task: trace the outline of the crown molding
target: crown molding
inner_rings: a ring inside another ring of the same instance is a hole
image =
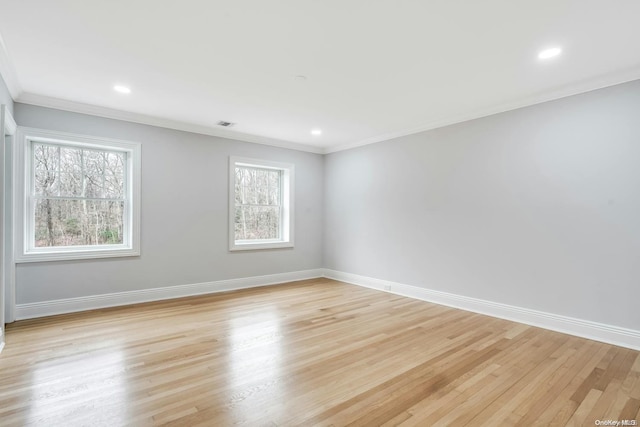
[[[29,93],[22,93],[14,102],[49,108],[113,119],[165,128],[199,134],[220,137],[235,140],[319,154],[323,154],[324,150],[319,147],[309,146],[298,143],[255,135],[209,127],[175,120],[108,108]]]
[[[328,147],[324,150],[324,154],[342,151],[389,140],[472,120],[526,107],[592,91],[640,79],[640,67],[635,67],[621,72],[612,73],[557,88],[551,91],[542,92],[529,97],[492,106],[469,113],[444,117],[438,120],[428,122],[422,126],[390,133],[383,134],[357,141]]]
[[[640,67],[635,67],[620,72],[612,73],[564,86],[517,100],[491,106],[468,113],[444,117],[413,128],[382,134],[356,141],[325,147],[311,146],[304,144],[227,130],[164,118],[119,110],[23,92],[16,78],[0,35],[0,72],[15,102],[62,110],[113,119],[206,135],[319,154],[328,154],[386,141],[497,114],[592,91],[640,79]]]
[[[5,44],[1,34],[0,35],[0,75],[4,81],[9,91],[11,96],[14,100],[19,97],[22,92],[22,89],[20,85]]]

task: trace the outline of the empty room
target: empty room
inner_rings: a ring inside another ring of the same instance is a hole
[[[640,421],[640,4],[634,0],[482,1],[201,1],[0,0],[0,427],[39,426],[636,426]]]

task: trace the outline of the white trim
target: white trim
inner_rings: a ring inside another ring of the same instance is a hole
[[[20,137],[16,139],[15,149],[17,160],[17,167],[14,173],[14,185],[17,195],[14,213],[16,230],[23,230],[15,242],[15,259],[17,263],[117,257],[140,256],[141,158],[141,143],[136,142],[89,136],[30,128],[20,127]],[[127,197],[130,201],[129,207],[126,211],[125,234],[127,241],[120,245],[105,245],[90,247],[31,248],[27,243],[32,240],[33,233],[30,222],[27,218],[32,216],[31,207],[28,201],[30,182],[30,170],[29,166],[30,152],[30,141],[55,142],[81,146],[88,146],[110,150],[116,149],[128,153],[127,169],[127,175],[130,181],[127,189],[128,193]]]
[[[279,284],[294,281],[324,277],[373,289],[504,319],[628,348],[640,351],[640,331],[529,309],[407,285],[328,269],[314,269],[310,270],[192,284],[123,292],[16,305],[16,319],[20,320],[53,315],[154,301],[215,293]]]
[[[418,133],[525,107],[616,85],[640,79],[640,68],[636,67],[622,71],[602,75],[595,78],[568,85],[518,100],[494,105],[464,114],[455,114],[425,123],[420,126],[375,136],[356,141],[350,141],[326,147],[313,146],[291,141],[282,140],[190,123],[108,108],[24,92],[19,83],[1,37],[0,38],[0,72],[15,102],[119,120],[206,135],[320,154],[328,154]]]
[[[574,84],[569,85],[514,101],[493,105],[466,114],[455,114],[425,123],[419,126],[394,132],[382,134],[356,141],[350,141],[326,147],[312,146],[291,141],[282,140],[190,123],[103,107],[23,92],[17,84],[3,73],[6,82],[16,102],[107,118],[212,136],[320,154],[327,154],[385,141],[484,117],[604,88],[640,79],[640,68],[636,67],[629,70],[608,74]],[[2,61],[2,52],[0,47],[0,65]]]
[[[267,249],[290,248],[294,247],[295,209],[295,166],[289,163],[285,163],[235,156],[229,156],[228,210],[229,251],[263,250]],[[235,241],[235,169],[236,165],[258,168],[262,168],[278,170],[282,172],[281,196],[282,214],[280,227],[281,229],[281,238],[267,241],[258,241],[254,240],[240,241]]]
[[[173,120],[172,119],[150,116],[142,114],[92,105],[66,100],[28,93],[23,93],[14,101],[20,103],[84,114],[170,129],[205,135],[220,137],[239,141],[248,142],[319,154],[325,153],[322,147],[310,146],[290,141],[282,140],[225,129],[215,128],[209,126]]]
[[[73,298],[22,304],[17,304],[16,317],[19,320],[82,311],[161,300],[216,293],[285,283],[289,282],[323,277],[323,269],[308,270],[260,276],[223,280],[218,281],[165,287]]]
[[[10,112],[6,106],[4,106],[3,111],[3,126],[5,135],[15,135],[17,130],[17,125],[15,121]]]
[[[514,101],[492,105],[466,114],[455,114],[430,121],[420,126],[395,132],[387,133],[356,141],[349,142],[328,147],[323,150],[324,154],[332,153],[372,144],[448,126],[530,106],[617,85],[640,79],[640,68],[636,67],[630,70],[609,74],[585,81],[560,87],[554,90],[548,91]]]
[[[7,164],[12,164],[12,158],[7,157],[7,153],[12,152],[17,128],[16,123],[6,105],[0,105],[0,112],[0,227],[0,275],[0,352],[5,344],[5,323],[11,322],[14,310],[14,287],[15,267],[12,241],[14,234],[14,228],[12,222],[12,197],[11,184],[12,180],[11,176],[12,166],[5,168]],[[11,136],[11,144],[6,138]],[[12,144],[11,151],[7,148]]]
[[[22,92],[22,89],[20,85],[11,59],[1,34],[0,35],[0,73],[9,91],[11,96],[14,100],[19,97]]]
[[[56,261],[111,258],[128,257],[140,256],[140,249],[133,249],[119,245],[114,245],[113,249],[107,249],[102,246],[98,249],[87,247],[79,247],[60,249],[54,248],[49,251],[30,251],[26,253],[18,252],[16,259],[16,263],[20,264],[25,263]],[[106,247],[111,248],[111,246]]]
[[[8,277],[5,278],[5,322],[10,323],[16,320],[15,312],[16,308],[16,253],[15,249],[16,241],[16,216],[15,218],[17,200],[16,189],[16,173],[18,166],[16,153],[18,142],[20,139],[20,128],[18,128],[14,120],[12,128],[14,132],[11,136],[11,169],[10,173],[11,179],[11,185],[9,197],[10,211],[11,217],[9,223],[11,230],[9,245],[10,256],[7,262],[11,265],[7,272]]]
[[[636,350],[640,350],[640,330],[634,330],[596,322],[499,303],[438,291],[431,290],[420,287],[367,277],[354,274],[325,269],[324,277],[369,288],[473,312],[538,327]]]

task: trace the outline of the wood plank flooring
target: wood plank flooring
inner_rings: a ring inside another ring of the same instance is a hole
[[[269,287],[144,304],[17,322],[7,327],[7,345],[0,357],[0,426],[118,426],[122,425],[215,426],[237,425],[258,426],[347,426],[521,425],[594,426],[597,420],[640,420],[640,352],[328,280],[318,279]]]

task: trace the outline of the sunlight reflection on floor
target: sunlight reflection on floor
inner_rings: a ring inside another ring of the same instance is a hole
[[[284,336],[281,330],[282,316],[278,314],[276,309],[270,309],[236,317],[229,320],[231,350],[227,358],[228,378],[228,386],[232,391],[229,403],[229,409],[243,418],[247,417],[246,407],[257,401],[261,402],[267,399],[277,402],[283,393],[282,374]],[[278,407],[274,406],[270,410],[278,411]],[[278,416],[276,411],[271,415]]]
[[[64,425],[69,418],[91,418],[91,425],[120,425],[125,423],[129,414],[124,410],[127,406],[127,380],[125,376],[124,356],[121,348],[111,348],[108,350],[102,349],[98,351],[73,357],[68,360],[58,359],[36,364],[32,374],[31,384],[35,384],[30,397],[31,403],[28,418],[38,425]]]

